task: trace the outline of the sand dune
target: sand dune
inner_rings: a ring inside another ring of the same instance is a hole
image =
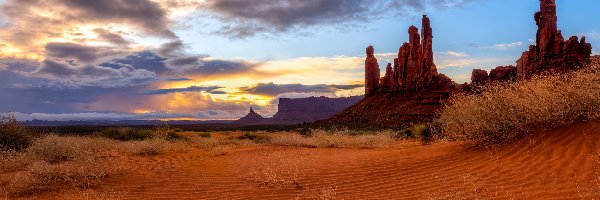
[[[470,147],[456,142],[440,143],[428,146],[403,149],[383,149],[375,150],[353,149],[322,149],[266,146],[232,150],[226,155],[218,156],[202,150],[149,157],[122,157],[122,174],[109,177],[97,193],[111,192],[115,198],[132,199],[325,199],[332,197],[339,199],[475,199],[479,198],[522,199],[549,199],[600,198],[599,160],[600,123],[581,123],[565,128],[536,134],[498,148],[491,149]]]

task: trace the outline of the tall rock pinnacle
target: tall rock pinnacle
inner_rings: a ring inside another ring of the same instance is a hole
[[[524,52],[521,57],[517,62],[517,75],[519,79],[525,79],[536,73],[543,71],[552,70],[565,71],[574,68],[585,66],[590,62],[590,57],[592,50],[591,44],[585,42],[585,36],[579,40],[577,36],[571,36],[566,42],[557,26],[557,10],[555,0],[540,0],[540,11],[536,12],[534,16],[535,21],[538,27],[536,38],[536,45],[531,45],[528,51]]]
[[[379,84],[380,76],[380,71],[378,62],[374,55],[374,46],[370,46],[366,48],[366,54],[367,56],[365,62],[365,94],[368,94],[376,90],[377,90]]]
[[[399,49],[397,56],[394,60],[393,67],[391,63],[387,66],[385,75],[380,81],[379,87],[394,91],[420,91],[427,89],[439,88],[445,86],[453,84],[451,80],[447,77],[438,73],[434,62],[432,42],[433,44],[433,31],[430,25],[430,19],[423,14],[421,35],[419,29],[414,26],[410,26],[408,30],[409,37],[409,41],[404,43]],[[369,50],[373,51],[371,45],[367,50],[367,59],[365,65],[365,82],[367,95],[378,87],[373,85],[375,79],[375,75],[380,71],[376,71],[372,68],[378,67],[376,59],[369,54]]]

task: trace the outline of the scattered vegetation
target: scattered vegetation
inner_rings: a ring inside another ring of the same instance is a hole
[[[375,148],[382,148],[391,147],[395,142],[394,136],[393,138],[391,134],[375,134],[353,135],[346,130],[334,131],[329,132],[322,130],[311,130],[310,135],[303,135],[292,133],[281,133],[272,135],[270,143],[276,145],[287,146],[308,147],[312,148],[321,147],[337,148],[342,147]]]
[[[0,153],[0,170],[3,174],[2,178],[5,184],[0,186],[6,191],[10,191],[11,195],[33,194],[44,191],[56,189],[62,187],[69,186],[81,188],[89,188],[98,184],[99,180],[108,175],[111,171],[106,166],[107,162],[110,158],[109,153],[115,143],[107,139],[97,138],[48,135],[33,142],[30,147],[21,151],[5,151]]]
[[[0,149],[9,150],[22,150],[28,147],[32,143],[34,138],[34,134],[32,130],[27,127],[23,126],[21,123],[16,120],[14,116],[0,116]]]
[[[153,129],[138,129],[127,127],[110,127],[105,129],[98,132],[97,135],[108,138],[123,141],[138,141],[156,138],[159,138],[169,140],[185,140],[186,138],[178,133],[183,132],[183,129],[180,128],[170,129],[168,125],[163,125],[161,126],[157,126]]]
[[[597,66],[584,69],[566,74],[534,76],[531,80],[508,84],[492,85],[486,88],[478,95],[455,95],[442,112],[440,118],[435,122],[440,124],[443,133],[455,139],[472,140],[479,144],[495,144],[521,136],[529,132],[556,128],[577,122],[596,119],[600,118],[600,70]]]

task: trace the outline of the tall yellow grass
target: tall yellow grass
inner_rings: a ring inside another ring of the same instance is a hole
[[[529,132],[555,128],[586,120],[592,120],[600,118],[600,68],[598,62],[594,62],[590,67],[565,74],[541,75],[526,81],[521,81],[516,83],[493,85],[484,88],[481,94],[463,94],[454,96],[442,111],[440,117],[435,122],[441,125],[442,132],[452,138],[468,140],[483,143],[496,143],[517,137]]]

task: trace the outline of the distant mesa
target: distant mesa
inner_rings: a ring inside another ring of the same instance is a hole
[[[246,125],[289,124],[310,123],[319,120],[326,119],[338,113],[355,104],[363,98],[363,96],[358,96],[335,98],[331,98],[322,96],[320,97],[296,98],[297,99],[285,98],[279,98],[278,111],[272,118],[265,118],[258,114],[251,108],[249,113],[245,116],[233,122],[235,124]]]
[[[540,0],[540,11],[535,13],[534,17],[538,28],[536,40],[536,45],[531,45],[518,61],[516,66],[499,66],[489,72],[478,68],[472,71],[471,82],[458,85],[445,75],[438,73],[433,58],[432,40],[433,36],[429,17],[423,15],[421,35],[415,26],[408,27],[409,41],[401,45],[397,56],[394,60],[393,68],[391,62],[387,66],[384,76],[380,78],[379,66],[372,46],[366,47],[365,72],[365,98],[355,105],[328,119],[315,122],[317,126],[386,127],[402,126],[414,122],[418,123],[429,121],[436,117],[436,112],[442,108],[442,103],[454,93],[469,92],[474,92],[476,88],[490,83],[523,80],[536,74],[545,72],[552,73],[570,70],[585,66],[591,62],[591,45],[585,41],[585,36],[578,40],[576,35],[564,41],[561,32],[557,28],[557,21],[555,0]]]

